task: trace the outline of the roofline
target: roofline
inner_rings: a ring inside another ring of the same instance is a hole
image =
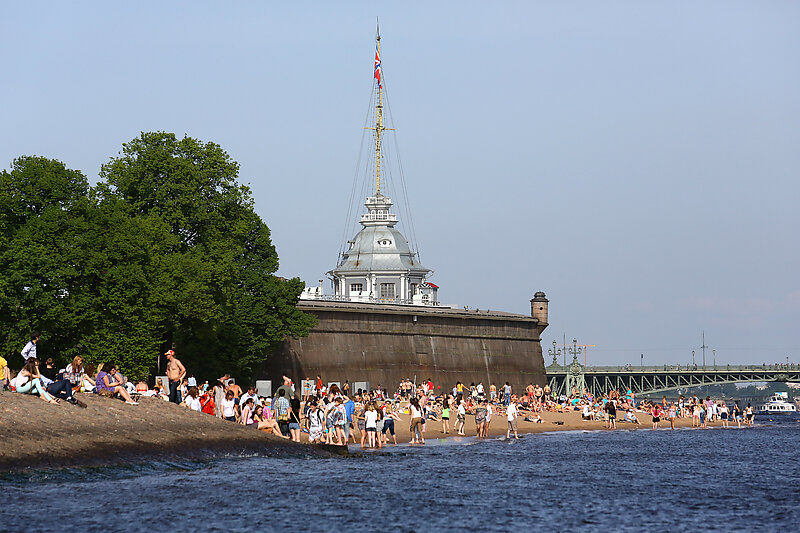
[[[538,319],[528,315],[509,313],[499,311],[471,309],[467,310],[449,307],[437,306],[419,306],[395,304],[350,302],[336,302],[317,300],[299,300],[297,306],[302,311],[319,310],[333,310],[354,313],[368,312],[401,315],[422,315],[495,320],[507,320],[536,323],[540,323]]]

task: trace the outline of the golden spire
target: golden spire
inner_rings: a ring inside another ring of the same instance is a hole
[[[375,126],[368,129],[375,130],[375,195],[380,196],[381,174],[381,158],[382,136],[383,132],[394,129],[384,127],[383,112],[382,81],[382,71],[380,55],[380,35],[378,26],[376,38],[376,48],[374,70],[374,78],[376,82],[377,97]]]

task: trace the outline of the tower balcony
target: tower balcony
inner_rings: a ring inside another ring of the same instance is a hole
[[[361,223],[367,223],[384,222],[393,224],[397,224],[397,215],[389,213],[367,213],[361,215]]]

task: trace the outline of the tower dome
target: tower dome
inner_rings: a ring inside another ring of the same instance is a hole
[[[332,277],[335,295],[353,301],[373,301],[389,303],[437,304],[437,288],[431,284],[426,283],[425,278],[432,272],[421,264],[402,233],[394,227],[397,223],[397,215],[391,212],[392,203],[390,197],[377,193],[366,200],[367,213],[361,215],[362,230],[349,242],[349,249],[344,252],[336,268],[327,273]]]

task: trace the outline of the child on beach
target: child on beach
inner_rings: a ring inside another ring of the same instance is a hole
[[[373,404],[369,402],[364,413],[365,424],[365,428],[367,436],[367,447],[376,447],[377,425],[377,414]]]
[[[466,409],[465,404],[462,399],[459,403],[457,410],[457,420],[455,428],[458,435],[465,435],[464,430],[466,414]]]
[[[308,414],[309,442],[317,444],[322,442],[323,434],[324,415],[318,407],[315,401],[311,403],[311,407]]]

